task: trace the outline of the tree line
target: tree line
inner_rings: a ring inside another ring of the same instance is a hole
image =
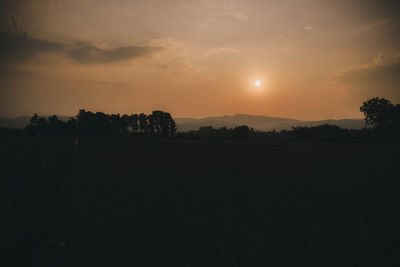
[[[48,118],[40,117],[37,113],[31,118],[30,123],[24,130],[29,135],[40,135],[48,137],[71,137],[76,136],[89,138],[109,137],[117,138],[122,137],[138,136],[167,137],[174,136],[177,130],[175,122],[169,113],[157,110],[148,115],[143,113],[127,115],[128,114],[106,114],[102,112],[92,112],[81,109],[76,118],[71,118],[67,121],[60,120],[55,115]]]
[[[195,130],[184,132],[179,132],[176,137],[184,139],[220,140],[253,140],[276,141],[302,141],[325,142],[348,142],[371,141],[376,139],[375,137],[374,130],[370,128],[365,128],[360,130],[352,129],[343,129],[338,126],[325,124],[323,125],[312,127],[294,127],[290,130],[272,131],[258,131],[246,126],[240,126],[229,129],[225,127],[218,128],[208,127],[200,127],[199,130]]]
[[[150,114],[106,114],[102,112],[92,112],[81,109],[76,117],[72,117],[66,121],[60,120],[56,115],[48,118],[34,114],[24,132],[13,129],[0,128],[0,136],[18,136],[27,135],[34,136],[39,135],[49,137],[77,137],[96,138],[107,137],[111,138],[132,137],[163,137],[187,139],[232,140],[288,140],[311,141],[363,141],[386,140],[400,140],[400,105],[383,98],[376,97],[363,102],[359,110],[364,114],[366,127],[360,130],[342,129],[335,125],[322,125],[314,127],[294,127],[290,130],[274,131],[257,131],[245,125],[230,128],[224,127],[216,129],[212,127],[202,127],[197,130],[177,133],[176,123],[168,112],[160,111],[154,111]]]

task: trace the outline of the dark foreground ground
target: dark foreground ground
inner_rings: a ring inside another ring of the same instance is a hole
[[[400,182],[399,145],[379,144],[227,142],[95,140],[81,141],[78,148],[73,148],[71,140],[39,140],[18,138],[0,141],[1,217],[2,262],[14,266],[400,266]]]

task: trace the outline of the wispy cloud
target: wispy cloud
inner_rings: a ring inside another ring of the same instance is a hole
[[[387,97],[396,101],[400,101],[400,61],[394,61],[382,64],[382,57],[378,57],[372,62],[374,63],[364,66],[350,69],[336,73],[330,80],[335,88],[343,88],[347,89],[347,92],[362,96],[382,96]]]
[[[119,47],[115,49],[110,50],[106,50],[91,46],[83,46],[81,47],[75,47],[68,49],[67,55],[72,58],[76,61],[83,64],[99,64],[117,62],[134,58],[150,55],[155,52],[160,50],[160,47],[143,47],[135,46]]]

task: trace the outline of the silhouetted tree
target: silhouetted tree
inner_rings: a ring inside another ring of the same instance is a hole
[[[166,136],[174,135],[176,131],[176,125],[170,114],[166,112],[160,111],[153,111],[149,118],[150,123],[151,127],[155,134],[159,135]]]
[[[71,118],[67,121],[66,125],[68,130],[66,131],[68,131],[67,136],[76,136],[77,127],[78,123],[76,119],[75,118]]]
[[[39,129],[37,124],[39,117],[38,113],[36,113],[31,117],[30,122],[30,124],[25,127],[25,132],[29,135],[34,136],[38,134],[39,133]]]
[[[77,116],[78,120],[78,132],[79,136],[83,137],[96,136],[96,133],[94,132],[95,126],[95,114],[89,111],[87,113],[85,109],[81,109],[78,114]]]
[[[362,106],[360,107],[360,111],[364,113],[366,125],[371,125],[376,128],[391,126],[393,122],[393,110],[395,106],[388,99],[376,97],[363,102]]]
[[[120,133],[121,131],[121,135],[126,136],[129,134],[129,131],[131,123],[131,116],[125,114],[121,116],[121,122],[120,124],[121,128]]]
[[[106,115],[110,121],[111,123],[111,136],[114,137],[118,137],[122,134],[121,133],[123,127],[121,119],[121,116],[118,114],[112,114],[110,115]]]
[[[31,124],[36,125],[37,125],[37,120],[38,122],[39,117],[38,113],[33,113],[35,114],[31,117],[30,122]]]
[[[400,132],[400,104],[395,105],[390,101],[384,98],[376,97],[363,102],[362,106],[360,107],[360,111],[364,113],[366,125],[372,125],[376,132],[379,137],[388,138],[393,138],[398,139]]]
[[[41,135],[49,137],[70,137],[74,136],[77,126],[77,121],[73,118],[71,118],[66,122],[58,119],[58,117],[54,115],[49,117],[48,119],[41,117],[37,114],[33,114],[35,115],[30,119],[31,123],[25,128],[25,132],[29,135]]]
[[[47,132],[46,135],[49,136],[55,137],[56,136],[61,136],[65,130],[63,126],[64,126],[64,122],[59,120],[57,116],[53,115],[48,118]]]
[[[153,135],[157,132],[158,134],[158,129],[156,129],[157,127],[157,120],[156,122],[157,118],[152,114],[151,114],[147,116],[147,121],[148,133],[149,135]]]
[[[139,127],[140,131],[144,133],[148,133],[148,116],[147,118],[146,114],[142,113],[138,115]]]
[[[250,129],[248,126],[244,125],[242,126],[238,126],[233,129],[233,133],[236,138],[245,138],[249,137],[253,129]]]
[[[175,122],[171,116],[169,120],[168,119],[169,129],[170,133],[172,136],[176,134],[177,130],[177,127]]]
[[[46,118],[42,117],[40,117],[36,112],[32,118],[31,116],[30,122],[31,122],[25,129],[26,132],[30,135],[46,135],[48,131],[48,122]]]
[[[131,115],[130,116],[130,126],[132,130],[133,133],[137,133],[139,129],[139,115],[137,114],[133,114]]]

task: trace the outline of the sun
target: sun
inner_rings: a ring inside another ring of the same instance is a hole
[[[255,82],[254,80],[254,85],[258,87],[261,86],[261,81],[260,80],[256,80]]]

